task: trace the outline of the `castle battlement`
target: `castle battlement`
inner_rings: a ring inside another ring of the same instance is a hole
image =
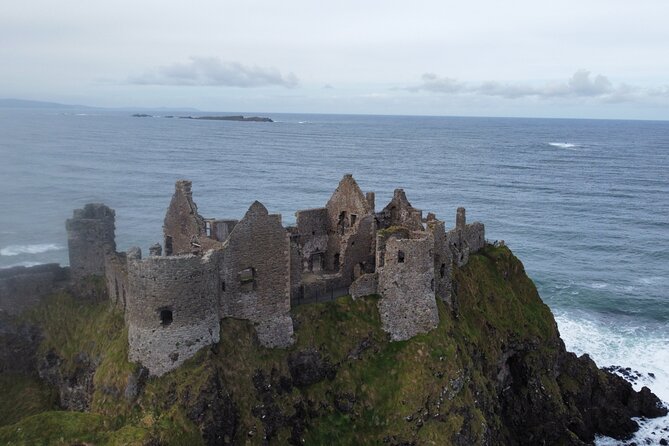
[[[453,268],[465,266],[470,256],[485,245],[484,225],[480,223],[466,224],[465,208],[458,208],[455,228],[446,231],[445,223],[432,214],[423,219],[422,210],[413,208],[402,189],[395,190],[392,200],[379,212],[375,212],[375,193],[362,191],[351,175],[345,175],[324,207],[297,211],[295,227],[284,227],[279,214],[270,214],[260,202],[254,202],[240,220],[225,220],[200,216],[192,195],[192,182],[178,180],[163,225],[164,241],[149,247],[149,257],[143,258],[138,247],[123,253],[116,252],[114,238],[114,211],[103,205],[94,204],[77,211],[67,223],[72,273],[75,278],[96,275],[105,276],[110,301],[124,312],[129,334],[129,359],[143,364],[156,376],[175,368],[203,347],[218,342],[220,336],[235,336],[220,332],[220,320],[229,317],[248,320],[254,324],[259,343],[268,348],[288,347],[294,342],[291,306],[321,301],[349,294],[355,299],[374,294],[380,295],[378,306],[383,328],[393,340],[404,340],[435,328],[439,322],[437,298],[452,306],[451,280]]]

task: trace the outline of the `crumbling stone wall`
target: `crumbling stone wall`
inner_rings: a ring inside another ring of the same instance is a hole
[[[161,375],[177,367],[203,347],[218,342],[220,329],[218,306],[218,272],[215,263],[208,254],[202,257],[192,255],[139,258],[135,255],[128,255],[128,288],[126,314],[128,328],[129,360],[142,363],[154,375]]]
[[[207,222],[198,212],[197,207],[192,198],[191,181],[180,180],[175,183],[175,190],[165,217],[163,229],[164,235],[164,252],[166,256],[195,253],[202,253],[210,249],[220,249],[221,243],[210,236],[212,229],[209,225],[209,236],[207,232]],[[228,229],[230,225],[222,221],[219,230],[223,231]]]
[[[357,227],[343,238],[342,237],[341,264],[340,270],[342,278],[341,286],[346,287],[363,274],[374,272],[375,268],[376,224],[375,219],[373,215],[366,215],[357,223]]]
[[[434,240],[434,251],[435,290],[436,296],[446,303],[450,306],[452,305],[451,298],[452,291],[453,259],[453,254],[448,243],[446,235],[444,222],[433,218],[427,221],[427,231],[431,233]]]
[[[79,279],[91,275],[105,276],[106,256],[115,252],[115,211],[102,204],[91,203],[86,205],[83,209],[74,210],[72,218],[66,221],[66,227],[68,238],[70,269],[73,279]]]
[[[406,340],[420,333],[425,333],[438,326],[439,318],[435,295],[434,260],[433,252],[434,242],[432,235],[428,232],[412,232],[409,238],[389,237],[385,242],[385,250],[383,266],[378,268],[378,292],[382,296],[378,304],[383,329],[390,334],[392,341]]]
[[[466,224],[466,213],[465,208],[461,207],[457,209],[456,220],[456,227],[448,232],[446,236],[447,243],[451,250],[455,262],[458,267],[462,267],[468,263],[469,255],[477,252],[485,246],[485,229],[483,224],[479,222],[475,222],[471,224]]]
[[[265,347],[285,347],[293,343],[293,328],[290,313],[290,241],[288,231],[282,226],[280,215],[269,215],[267,209],[256,200],[251,206],[243,218],[235,227],[225,243],[223,251],[217,254],[220,258],[219,262],[220,317],[234,317],[253,321],[260,341]]]
[[[303,210],[296,212],[296,226],[298,238],[296,240],[299,246],[301,255],[301,270],[305,272],[322,272],[325,268],[325,258],[328,245],[328,213],[326,208],[319,208],[315,209]]]
[[[68,278],[67,269],[57,264],[44,264],[31,267],[19,266],[0,270],[0,313],[5,313],[11,315],[16,315],[38,304],[42,298],[56,290],[59,286],[64,286]]]
[[[349,293],[353,299],[357,299],[369,295],[378,294],[378,273],[367,273],[357,278],[351,285],[349,289]]]
[[[376,215],[379,222],[379,229],[388,228],[394,226],[400,226],[405,227],[412,231],[420,231],[424,230],[422,222],[422,211],[413,207],[408,200],[403,189],[395,189],[393,197],[386,207]]]
[[[357,232],[363,218],[369,215],[373,215],[373,208],[370,207],[370,203],[356,182],[350,174],[346,174],[341,181],[326,205],[327,215],[327,225],[328,237],[325,264],[326,270],[333,272],[341,271],[343,250],[346,245],[346,241],[352,234]]]
[[[128,288],[127,258],[125,253],[119,253],[116,252],[106,255],[105,272],[105,276],[108,293],[111,304],[125,312],[126,306],[126,299]]]
[[[485,246],[484,227],[481,223],[466,224],[465,208],[458,208],[455,229],[446,232],[444,223],[431,214],[423,221],[422,212],[411,205],[402,189],[397,189],[390,203],[378,214],[374,213],[374,193],[364,195],[351,175],[345,175],[325,207],[298,211],[296,227],[282,227],[280,215],[270,215],[262,204],[254,202],[241,221],[204,219],[193,202],[190,181],[178,181],[164,222],[165,252],[158,243],[150,248],[151,257],[142,260],[139,248],[132,248],[125,253],[116,253],[114,241],[114,211],[103,205],[93,204],[75,212],[73,218],[67,222],[71,261],[80,277],[90,274],[104,274],[112,303],[124,309],[129,330],[129,359],[141,362],[157,376],[176,367],[204,346],[219,342],[219,318],[234,317],[254,322],[259,341],[266,347],[284,347],[293,344],[293,328],[290,313],[291,304],[337,297],[349,293],[355,298],[371,294],[380,294],[379,309],[383,326],[393,340],[403,340],[432,329],[439,323],[436,297],[451,305],[452,267],[466,265],[469,255]],[[0,274],[0,298],[5,285]]]

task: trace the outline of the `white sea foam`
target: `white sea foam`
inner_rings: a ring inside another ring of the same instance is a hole
[[[567,349],[580,355],[587,352],[600,367],[613,365],[628,367],[639,372],[641,376],[633,386],[637,391],[644,386],[649,387],[665,404],[669,404],[669,326],[660,324],[649,327],[626,325],[618,320],[605,321],[595,320],[586,315],[558,313],[556,317],[562,338],[565,342]],[[652,444],[658,444],[660,438],[666,438],[667,432],[662,430],[669,427],[669,416],[658,419],[648,420],[637,420],[641,427],[633,439],[638,444],[646,444],[646,439],[651,439]],[[600,436],[595,443],[599,446],[620,445],[619,441]]]
[[[558,142],[549,142],[548,144],[551,146],[564,149],[573,149],[578,147],[578,145],[574,143]]]
[[[63,249],[60,245],[49,243],[51,244],[41,244],[19,245],[10,245],[1,249],[0,250],[0,255],[5,256],[14,256],[22,254],[37,254],[46,252],[51,251],[55,251]]]

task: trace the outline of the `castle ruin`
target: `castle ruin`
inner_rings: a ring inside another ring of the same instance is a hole
[[[67,222],[71,275],[76,278],[97,275],[104,277],[111,303],[123,311],[128,328],[129,360],[143,363],[153,375],[161,375],[177,367],[201,348],[219,341],[219,336],[233,335],[220,332],[220,320],[228,317],[249,320],[254,325],[259,343],[268,348],[288,347],[294,342],[291,309],[295,305],[326,300],[349,294],[354,298],[377,294],[382,327],[394,341],[405,340],[435,328],[439,322],[437,298],[452,306],[452,269],[464,266],[470,256],[485,245],[484,226],[480,223],[466,224],[465,208],[458,208],[455,228],[446,231],[444,222],[431,213],[424,218],[421,211],[411,205],[402,189],[396,189],[390,203],[379,212],[375,211],[374,192],[363,193],[351,175],[345,175],[324,207],[297,211],[295,226],[284,227],[279,214],[270,214],[260,202],[254,202],[240,221],[201,217],[193,200],[190,181],[178,181],[163,223],[164,241],[149,248],[149,257],[143,258],[139,247],[123,253],[116,252],[114,237],[114,211],[101,204],[90,204],[79,210]]]

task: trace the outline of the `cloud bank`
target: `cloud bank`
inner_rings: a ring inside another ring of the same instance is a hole
[[[590,71],[582,69],[575,72],[567,81],[559,82],[550,82],[539,86],[519,83],[507,83],[495,81],[488,81],[476,84],[463,82],[447,77],[440,77],[433,73],[426,73],[422,75],[422,83],[405,88],[407,91],[418,92],[423,91],[444,94],[469,94],[513,99],[533,97],[541,99],[580,98],[591,98],[611,102],[631,101],[651,97],[666,96],[669,90],[668,86],[656,88],[642,88],[624,84],[615,85],[604,75],[591,75]]]
[[[271,67],[247,66],[237,62],[222,61],[216,58],[191,57],[189,63],[177,63],[152,69],[138,76],[129,77],[128,82],[132,84],[145,85],[199,86],[219,86],[247,88],[269,86],[280,86],[288,88],[292,88],[298,85],[299,81],[295,74],[291,73],[283,75],[278,69]]]

